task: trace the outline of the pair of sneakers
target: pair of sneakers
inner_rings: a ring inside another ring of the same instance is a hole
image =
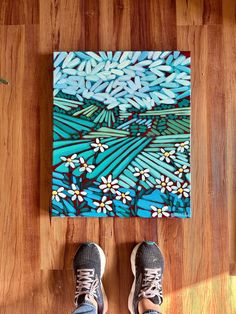
[[[139,302],[143,299],[149,299],[152,303],[160,305],[163,301],[162,290],[162,281],[164,266],[164,261],[163,256],[159,248],[155,242],[143,242],[136,245],[131,254],[131,265],[134,276],[134,281],[130,293],[128,303],[129,310],[131,314],[138,314]],[[108,306],[107,298],[102,283],[102,279],[105,269],[106,259],[103,250],[96,243],[84,243],[79,248],[74,258],[73,264],[76,280],[75,303],[76,307],[78,308],[87,304],[92,300],[96,300],[97,314],[107,314]]]

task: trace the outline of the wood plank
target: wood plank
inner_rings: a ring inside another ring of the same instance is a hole
[[[224,67],[223,50],[223,37],[222,28],[219,26],[210,25],[207,29],[207,61],[208,63],[206,75],[207,81],[210,86],[207,91],[207,101],[208,133],[209,168],[210,182],[210,196],[209,194],[211,214],[210,219],[212,226],[212,233],[211,237],[212,247],[212,275],[217,275],[228,271],[229,267],[228,262],[229,258],[228,254],[229,254],[228,248],[225,248],[225,243],[228,238],[228,223],[226,205],[226,156],[225,152],[226,136],[225,128],[226,128],[225,112],[226,108],[224,88],[224,81],[222,81],[224,74],[221,69]],[[223,257],[220,252],[224,251]],[[221,80],[221,86],[218,85]]]
[[[151,0],[148,7],[148,11],[146,14],[146,19],[150,21],[150,25],[149,29],[150,35],[149,49],[158,50],[175,50],[177,46],[176,17],[176,7],[175,2],[170,0],[166,1],[161,1]]]
[[[114,14],[113,21],[114,37],[115,39],[113,43],[114,43],[113,49],[118,50],[128,50],[130,49],[131,41],[131,7],[130,0],[125,1],[123,0],[113,0],[113,8]]]
[[[9,0],[2,0],[0,3],[0,25],[27,25],[38,24],[39,22],[39,0],[19,0],[15,1]]]
[[[177,16],[177,25],[186,25],[184,26],[193,25],[201,25],[218,24],[222,24],[222,0],[187,0],[189,1],[181,0],[176,0]]]
[[[40,283],[40,256],[39,252],[40,248],[39,235],[40,230],[39,221],[39,198],[40,200],[39,189],[40,183],[39,145],[31,145],[34,141],[38,142],[39,138],[39,98],[35,96],[40,94],[40,87],[38,84],[38,64],[39,60],[38,49],[38,41],[39,29],[38,25],[24,25],[24,63],[23,74],[24,76],[22,90],[23,95],[21,109],[22,130],[21,131],[22,138],[21,149],[18,153],[22,155],[21,181],[22,189],[20,209],[21,221],[19,222],[21,231],[23,234],[21,245],[21,271],[26,274],[22,283],[22,290],[24,293],[24,297],[21,301],[22,305],[22,312],[37,312],[40,307],[40,300],[38,291],[38,287]],[[32,291],[28,297],[26,291]],[[31,269],[34,271],[29,271]]]
[[[20,274],[16,265],[21,265],[21,259],[22,250],[21,243],[23,236],[21,226],[23,212],[21,207],[22,183],[21,177],[22,171],[22,154],[20,154],[22,147],[22,120],[17,118],[22,116],[22,89],[24,58],[24,31],[23,27],[17,26],[8,27],[0,26],[1,56],[1,75],[9,80],[10,84],[6,86],[0,85],[1,103],[1,132],[1,147],[4,147],[1,156],[1,162],[0,166],[1,176],[0,184],[1,192],[0,235],[2,246],[2,253],[0,256],[0,262],[1,266],[0,270],[1,286],[0,297],[2,301],[0,306],[4,312],[9,304],[14,303],[16,299],[21,298],[23,293],[17,283],[20,279]],[[7,301],[7,297],[10,291],[14,291],[14,295]],[[11,258],[13,254],[14,258]]]
[[[24,174],[22,177],[22,212],[24,227],[27,231],[24,235],[24,243],[26,244],[31,243],[32,247],[24,250],[24,263],[27,270],[31,267],[39,270],[39,259],[38,255],[39,245],[39,237],[35,236],[39,234],[39,202],[40,196],[36,188],[32,189],[32,186],[39,187],[40,185],[40,165],[38,157],[39,157],[39,145],[32,145],[32,139],[39,140],[39,98],[35,96],[40,94],[41,90],[39,85],[38,64],[39,60],[38,49],[38,42],[39,28],[37,24],[32,26],[25,26],[24,31],[25,35],[24,40],[24,70],[23,68],[24,77],[22,89],[23,94],[22,105],[22,146],[21,150],[22,154],[22,174]]]
[[[210,206],[209,194],[210,186],[209,161],[208,139],[209,135],[207,119],[207,75],[207,27],[194,27],[194,29],[189,29],[187,45],[191,47],[193,73],[192,74],[192,139],[192,173],[193,177],[192,184],[193,190],[192,194],[193,210],[193,218],[184,224],[184,263],[189,271],[184,273],[183,281],[186,287],[195,285],[198,292],[192,289],[188,289],[188,293],[186,305],[191,304],[200,311],[206,312],[211,303],[211,283],[207,284],[207,280],[211,275],[211,249],[208,254],[204,254],[208,249],[209,242],[205,239],[210,239],[211,235]],[[179,42],[180,46],[187,43],[182,42],[181,31],[182,27],[180,31]],[[208,290],[202,289],[201,281],[205,283],[204,287],[208,285]],[[195,298],[196,292],[199,296],[199,300]],[[193,257],[190,260],[190,251]],[[187,305],[184,312],[187,313]]]
[[[236,169],[236,162],[235,151],[236,143],[235,134],[236,112],[235,104],[236,98],[235,93],[232,91],[235,85],[236,79],[236,71],[234,66],[231,65],[235,63],[236,57],[235,53],[236,43],[236,39],[235,16],[231,14],[236,7],[233,7],[228,3],[230,10],[226,6],[224,12],[223,42],[224,46],[223,53],[225,66],[224,67],[225,98],[226,108],[226,157],[226,176],[227,210],[229,222],[229,251],[230,275],[236,275],[236,209],[235,205],[236,185],[235,173]]]

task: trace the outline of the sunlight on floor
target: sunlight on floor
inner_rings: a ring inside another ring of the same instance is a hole
[[[164,290],[164,302],[162,308],[162,313],[173,313],[173,309],[171,309],[171,305],[175,304],[176,308],[176,313],[187,314],[191,313],[192,314],[209,314],[209,309],[214,309],[213,313],[219,313],[224,309],[224,313],[231,314],[236,313],[236,277],[231,277],[226,273],[221,275],[190,286],[166,295]],[[222,309],[215,308],[215,304],[218,304],[217,299],[220,294],[221,296],[224,290],[225,292],[225,300],[231,300],[231,302],[222,302]],[[228,293],[225,287],[229,286]]]
[[[232,313],[236,313],[236,276],[231,276],[230,279],[231,296],[232,311]]]

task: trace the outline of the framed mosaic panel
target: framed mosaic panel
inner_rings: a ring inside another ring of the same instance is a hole
[[[132,217],[137,216],[145,218],[177,217],[186,218],[191,216],[190,195],[190,98],[191,89],[190,74],[190,53],[181,51],[109,51],[89,52],[78,51],[73,52],[54,52],[53,140],[52,191],[52,216],[115,217]]]

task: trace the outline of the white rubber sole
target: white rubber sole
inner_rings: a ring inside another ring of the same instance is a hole
[[[131,254],[131,255],[130,259],[132,272],[134,276],[134,280],[132,286],[129,296],[128,301],[128,307],[131,314],[135,314],[134,310],[133,309],[133,301],[135,289],[136,281],[135,264],[135,262],[137,251],[139,247],[142,243],[138,243],[134,248]]]

